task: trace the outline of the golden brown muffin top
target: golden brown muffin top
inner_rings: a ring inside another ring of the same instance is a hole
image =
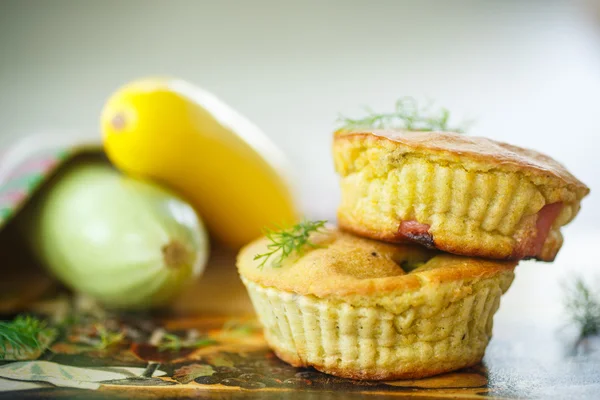
[[[400,291],[412,291],[428,285],[434,285],[449,281],[474,280],[489,277],[515,269],[517,262],[504,262],[463,257],[435,252],[418,246],[410,245],[394,245],[357,237],[332,228],[324,232],[311,235],[311,240],[317,247],[307,247],[301,256],[291,256],[284,260],[280,266],[268,264],[260,268],[260,261],[254,259],[256,255],[267,252],[268,239],[262,238],[250,243],[241,250],[237,259],[238,270],[242,277],[263,286],[304,295],[314,295],[318,297],[356,295],[369,295]]]
[[[401,148],[403,153],[418,152],[427,152],[450,162],[464,162],[465,158],[474,161],[489,164],[490,168],[500,167],[510,170],[525,170],[537,175],[558,178],[565,184],[573,186],[583,192],[582,196],[589,192],[589,188],[575,177],[561,164],[552,158],[536,151],[519,147],[482,137],[477,137],[451,132],[433,132],[394,130],[340,130],[334,133],[334,140],[346,140],[359,139],[384,140]]]

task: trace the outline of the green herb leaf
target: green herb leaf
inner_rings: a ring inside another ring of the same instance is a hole
[[[109,330],[104,326],[100,324],[96,324],[96,328],[98,335],[98,339],[97,343],[94,347],[99,350],[105,350],[115,345],[122,343],[125,339],[125,334],[122,332],[114,332]]]
[[[261,329],[260,325],[255,321],[250,321],[244,322],[234,319],[230,319],[224,323],[221,332],[223,334],[231,334],[241,336],[247,336],[260,331]]]
[[[17,357],[42,350],[56,337],[57,331],[53,328],[48,327],[46,322],[31,316],[25,316],[19,315],[12,321],[0,321],[0,359],[5,359],[10,354]]]
[[[258,267],[262,269],[273,256],[274,260],[271,265],[274,267],[280,267],[283,260],[295,253],[301,255],[306,246],[313,247],[317,247],[309,240],[311,233],[318,232],[322,230],[327,222],[323,220],[319,221],[307,221],[305,220],[287,229],[280,229],[276,231],[265,229],[265,235],[270,242],[267,246],[268,251],[262,254],[257,254],[253,260],[262,260]]]
[[[352,130],[369,129],[403,129],[411,131],[443,131],[460,133],[464,133],[465,127],[451,127],[449,124],[450,113],[448,109],[444,108],[437,110],[433,110],[433,103],[431,102],[421,108],[415,99],[410,97],[405,97],[398,100],[395,105],[395,111],[388,113],[376,113],[369,109],[366,109],[367,115],[362,118],[354,119],[343,116],[339,117],[338,122],[341,124],[340,129]]]
[[[566,287],[565,307],[572,322],[578,325],[580,340],[590,336],[600,334],[600,295],[593,292],[591,288],[586,284],[582,278],[577,277],[571,285]]]
[[[178,351],[185,348],[195,348],[208,346],[218,343],[214,339],[206,338],[198,338],[190,340],[188,339],[183,339],[176,335],[168,333],[166,333],[162,336],[161,341],[158,345],[158,350],[162,352],[163,351]]]

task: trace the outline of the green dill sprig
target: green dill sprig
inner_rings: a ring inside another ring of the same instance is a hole
[[[395,102],[395,111],[388,113],[376,113],[368,108],[366,110],[367,114],[364,118],[354,119],[340,115],[337,121],[341,124],[340,129],[352,130],[367,129],[403,129],[411,131],[444,131],[460,133],[464,133],[465,127],[453,127],[449,125],[450,114],[449,110],[445,108],[441,108],[437,110],[433,110],[433,101],[420,108],[415,99],[410,97],[404,97]]]
[[[0,359],[4,359],[10,353],[19,356],[27,353],[45,349],[46,344],[42,340],[54,337],[56,334],[56,329],[48,327],[46,322],[32,316],[25,316],[21,315],[10,321],[0,321]]]
[[[313,247],[317,247],[309,240],[311,233],[318,232],[322,230],[327,222],[323,220],[319,221],[311,221],[305,220],[287,229],[281,229],[275,230],[265,229],[265,235],[270,242],[267,246],[268,251],[264,253],[255,255],[254,260],[262,259],[261,263],[257,266],[261,270],[272,257],[276,257],[271,265],[278,268],[286,258],[295,253],[301,255],[306,246]]]
[[[162,337],[157,347],[160,352],[165,351],[178,351],[185,348],[195,348],[207,346],[212,345],[217,343],[217,341],[213,339],[200,337],[200,338],[187,339],[183,339],[176,335],[168,333],[165,333]]]
[[[232,334],[240,336],[247,336],[252,334],[255,332],[260,331],[260,326],[254,321],[249,321],[245,322],[235,319],[231,319],[225,322],[221,330],[222,334]]]
[[[593,293],[592,289],[587,285],[581,277],[577,277],[572,284],[566,287],[566,294],[564,304],[570,319],[573,322],[578,326],[580,341],[590,336],[596,335],[600,335],[600,295]]]
[[[111,331],[101,324],[96,324],[97,336],[97,340],[95,340],[93,346],[98,350],[105,350],[113,346],[123,343],[125,340],[125,333],[118,331]]]

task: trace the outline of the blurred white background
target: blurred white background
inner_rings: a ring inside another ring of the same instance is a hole
[[[288,155],[297,169],[297,181],[306,211],[316,217],[332,217],[339,195],[330,155],[331,134],[338,114],[360,115],[365,104],[377,110],[390,110],[396,98],[409,94],[423,100],[432,99],[452,110],[456,120],[475,119],[471,134],[482,135],[541,150],[559,159],[592,188],[600,186],[600,140],[597,135],[600,100],[600,29],[593,3],[566,1],[412,1],[182,1],[1,1],[0,5],[0,146],[19,136],[50,130],[66,130],[98,138],[98,119],[103,103],[112,91],[129,80],[148,75],[164,74],[182,77],[208,89],[255,121]],[[593,195],[585,201],[577,226],[594,226],[600,215],[600,202]]]
[[[566,243],[555,265],[532,264],[519,269],[519,276],[505,300],[497,320],[516,318],[529,322],[543,313],[552,321],[560,317],[560,308],[547,306],[556,302],[561,280],[579,269],[586,273],[598,268],[594,254],[599,239],[600,191],[600,14],[596,1],[422,1],[299,1],[4,1],[0,3],[0,147],[31,133],[65,130],[97,138],[99,113],[109,94],[127,81],[154,73],[181,77],[208,89],[252,119],[286,152],[295,167],[303,206],[311,217],[332,218],[339,195],[330,155],[331,136],[338,114],[359,115],[366,104],[377,110],[389,110],[398,97],[409,95],[422,99],[433,99],[452,110],[456,120],[476,119],[469,134],[482,135],[543,151],[558,159],[593,189],[576,221],[565,229]]]

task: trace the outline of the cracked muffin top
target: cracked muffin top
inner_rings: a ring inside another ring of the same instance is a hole
[[[451,132],[433,132],[390,130],[372,130],[364,131],[340,130],[334,133],[334,141],[349,140],[364,140],[387,141],[389,145],[395,148],[401,153],[422,153],[437,159],[449,162],[460,162],[468,168],[498,168],[510,171],[518,170],[541,178],[556,179],[557,184],[572,186],[572,190],[577,191],[579,199],[589,193],[589,188],[570,173],[563,165],[552,158],[535,150],[527,149],[482,137],[477,137]]]

